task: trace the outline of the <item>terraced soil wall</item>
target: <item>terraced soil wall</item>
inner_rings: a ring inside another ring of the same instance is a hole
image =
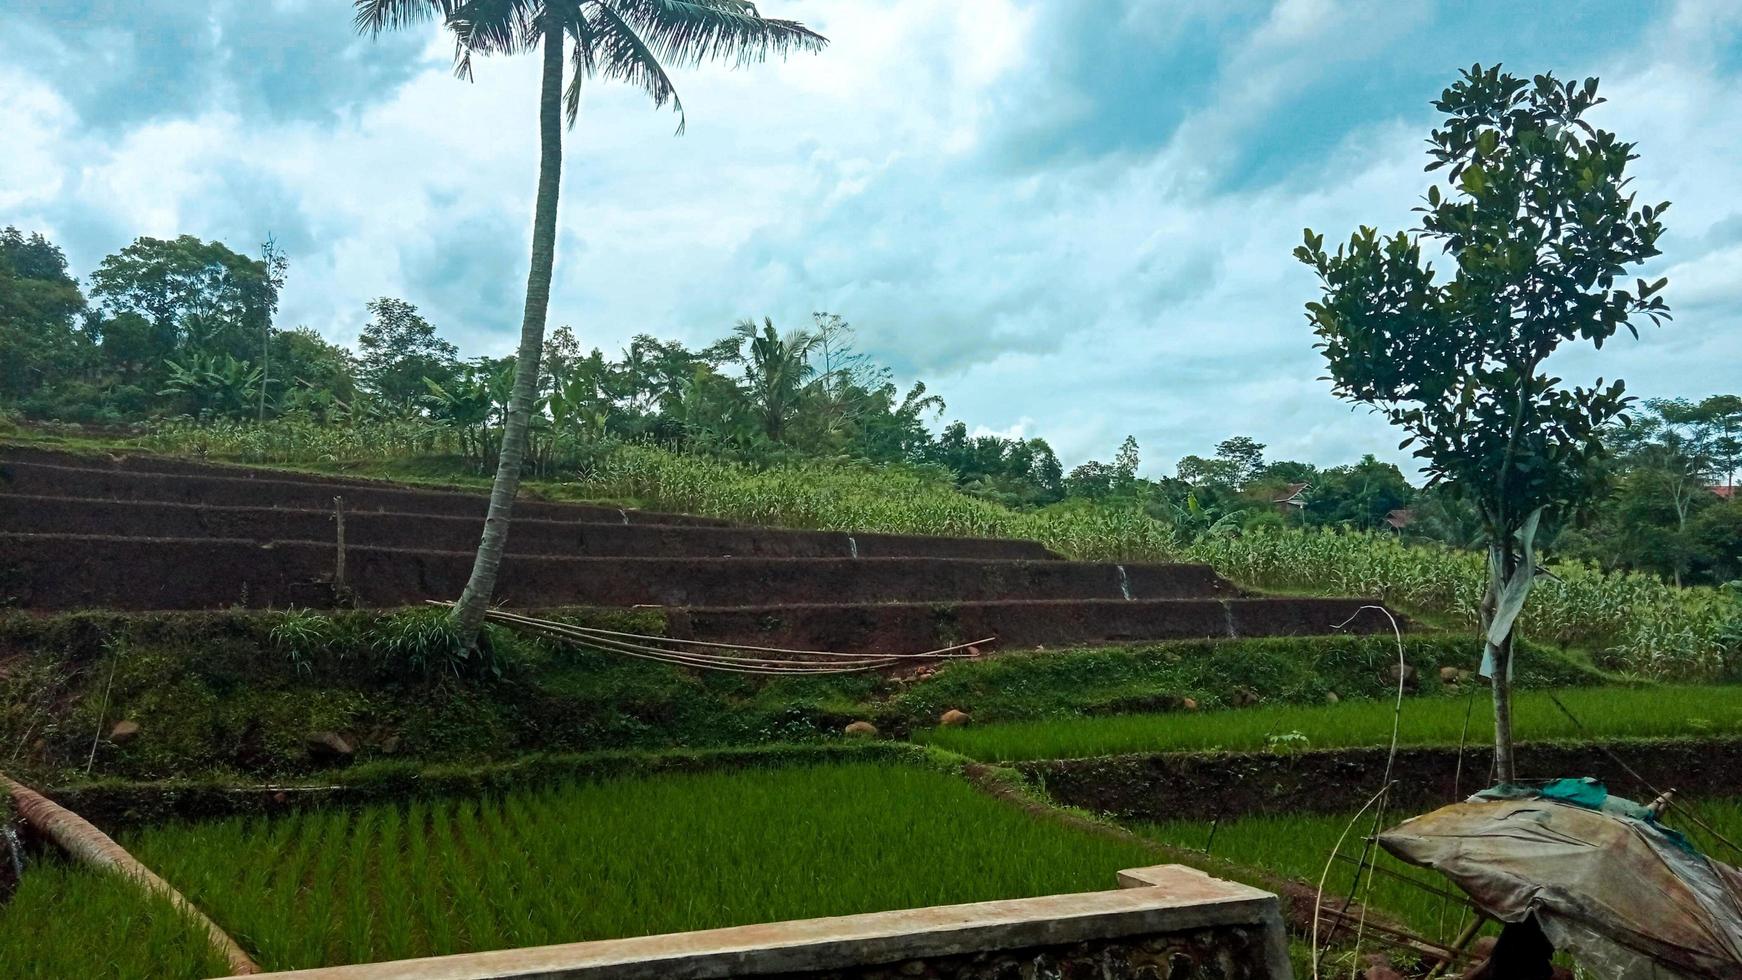
[[[1142,598],[1232,597],[1237,593],[1204,565],[1107,565],[1075,562],[913,558],[809,559],[723,558],[565,558],[511,554],[504,560],[498,598],[512,605],[689,606],[1023,599],[1094,599],[1120,596],[1122,589]],[[234,539],[157,539],[99,536],[0,534],[0,599],[20,609],[64,610],[88,607],[145,610],[332,605],[335,545],[295,541],[266,544]],[[470,553],[347,547],[347,585],[356,600],[371,606],[396,606],[459,595],[472,565]]]
[[[1365,804],[1382,786],[1388,749],[1379,747],[1282,753],[1154,754],[1019,763],[1015,767],[1059,802],[1132,821],[1229,818],[1253,814],[1283,814],[1291,812],[1349,813]],[[1612,792],[1644,802],[1654,794],[1609,757],[1606,748],[1661,789],[1673,789],[1688,797],[1729,796],[1742,790],[1742,739],[1695,740],[1669,739],[1590,743],[1521,743],[1516,750],[1522,780],[1593,776],[1605,782]],[[1391,807],[1397,811],[1418,812],[1460,799],[1491,784],[1492,750],[1476,745],[1459,752],[1454,746],[1401,748],[1396,759]]]
[[[165,502],[227,507],[265,506],[331,512],[335,495],[343,497],[346,511],[378,511],[467,517],[482,521],[489,501],[483,494],[421,489],[377,483],[330,483],[320,478],[216,475],[211,473],[171,473],[63,466],[10,460],[0,464],[0,490],[17,495]],[[515,516],[535,519],[723,527],[731,522],[710,518],[523,499],[516,501]]]
[[[679,635],[692,639],[843,651],[911,652],[994,635],[1005,648],[1234,636],[1324,634],[1349,618],[1359,602],[1249,597],[1202,565],[1067,562],[1031,541],[749,528],[701,517],[524,499],[518,502],[496,599],[511,607],[658,605],[667,609]],[[411,605],[459,596],[470,570],[488,501],[481,493],[146,456],[85,456],[0,444],[0,607],[49,612],[91,608],[123,611]],[[344,497],[344,581],[336,583],[340,562],[334,497]]]
[[[517,518],[510,531],[510,553],[575,557],[940,557],[1045,560],[1057,557],[1033,541],[745,528]],[[200,504],[36,496],[0,495],[0,532],[103,535],[150,538],[232,538],[264,544],[276,541],[329,541],[335,538],[334,510],[305,510],[266,506],[215,506]],[[345,527],[350,546],[462,552],[476,547],[481,529],[480,517],[346,510]]]

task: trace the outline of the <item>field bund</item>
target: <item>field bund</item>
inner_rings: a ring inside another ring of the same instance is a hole
[[[1177,639],[1324,634],[1353,615],[1360,600],[1250,597],[1202,564],[1116,564],[1064,561],[1033,541],[825,532],[738,527],[710,518],[525,499],[518,503],[496,598],[513,608],[663,606],[675,638],[882,652],[909,651],[992,635],[1009,648]],[[25,447],[0,447],[0,603],[27,610],[106,609],[128,611],[406,606],[459,595],[469,573],[487,500],[473,493],[144,456],[85,456]],[[1384,617],[1360,617],[1355,631],[1384,629]]]
[[[1287,980],[1291,975],[1277,896],[1177,865],[1121,870],[1119,890],[779,922],[707,931],[268,974],[286,980],[663,980],[667,978],[812,977],[823,971],[835,978],[885,977],[893,970],[909,976],[1072,976],[1091,973],[1106,978],[1171,975],[1183,964],[1210,962],[1229,980]]]

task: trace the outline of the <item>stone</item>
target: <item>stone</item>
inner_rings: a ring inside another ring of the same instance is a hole
[[[1336,704],[1340,702],[1340,697],[1336,692],[1332,691],[1333,692],[1327,692],[1325,699],[1328,704]]]
[[[1392,664],[1386,675],[1390,684],[1394,685],[1398,683],[1401,675],[1402,686],[1407,690],[1413,690],[1419,686],[1419,679],[1416,668],[1412,665],[1404,664]]]
[[[122,745],[134,739],[140,733],[140,725],[134,720],[122,720],[116,722],[112,727],[109,734],[109,740],[116,745]]]
[[[1446,666],[1439,669],[1439,676],[1442,683],[1451,684],[1457,683],[1462,679],[1461,672],[1458,668],[1451,666]]]
[[[922,960],[910,960],[901,965],[898,972],[903,976],[923,976],[927,971],[927,964]]]
[[[1260,699],[1257,693],[1249,688],[1241,688],[1236,690],[1230,700],[1231,704],[1236,707],[1245,707],[1257,704]]]
[[[939,719],[939,723],[944,726],[957,726],[966,725],[971,722],[971,716],[967,713],[957,709],[951,709],[944,712]]]
[[[875,725],[867,721],[859,720],[846,725],[844,729],[845,734],[852,737],[870,738],[878,736],[879,732]]]
[[[354,748],[343,736],[331,731],[321,731],[309,734],[305,739],[305,746],[310,756],[319,761],[335,761],[348,760],[354,753]]]
[[[1364,957],[1365,963],[1364,980],[1403,980],[1403,976],[1384,953],[1375,953]]]
[[[1191,697],[1183,697],[1180,701],[1180,709],[1187,711],[1197,711],[1199,706],[1197,700]]]
[[[401,746],[401,739],[397,734],[388,736],[380,742],[380,751],[384,754],[392,755],[399,753]]]

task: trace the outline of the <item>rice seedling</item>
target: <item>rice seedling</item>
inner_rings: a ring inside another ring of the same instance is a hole
[[[427,801],[396,809],[385,806],[155,828],[123,838],[124,843],[274,969],[707,928],[763,921],[1111,888],[1115,870],[1154,861],[1143,847],[1042,822],[941,772],[882,763],[626,779],[548,788],[500,799]],[[122,895],[95,902],[106,881],[70,869],[31,872],[30,893],[0,910],[1,976],[196,977],[222,973],[202,959],[200,940],[128,907]],[[178,959],[138,960],[127,944],[109,944],[116,916],[128,921],[143,950],[185,943]]]
[[[1325,705],[1277,705],[1195,713],[1144,714],[1044,720],[934,729],[915,735],[916,740],[985,761],[1009,761],[1171,751],[1271,751],[1387,745],[1392,731],[1393,704],[1385,699]],[[1742,736],[1742,692],[1731,686],[1656,687],[1566,689],[1554,693],[1596,737]],[[1458,744],[1468,724],[1468,744],[1485,745],[1492,741],[1492,718],[1485,689],[1477,688],[1469,698],[1417,697],[1405,701],[1400,734],[1402,744]],[[1550,692],[1526,691],[1515,694],[1514,725],[1520,739],[1532,741],[1578,739],[1585,737],[1550,700]]]
[[[31,866],[13,896],[0,907],[0,975],[11,980],[63,980],[74,977],[215,977],[229,974],[225,960],[211,949],[203,932],[161,899],[143,897],[137,887],[112,874],[50,861]]]

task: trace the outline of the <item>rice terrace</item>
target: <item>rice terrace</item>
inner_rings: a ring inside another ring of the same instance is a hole
[[[1736,119],[1738,14],[1712,5],[1183,4],[864,0],[385,0],[22,7],[0,38],[0,126],[13,146],[0,180],[0,978],[411,980],[704,978],[1118,980],[1742,978],[1742,294],[1735,291]]]

